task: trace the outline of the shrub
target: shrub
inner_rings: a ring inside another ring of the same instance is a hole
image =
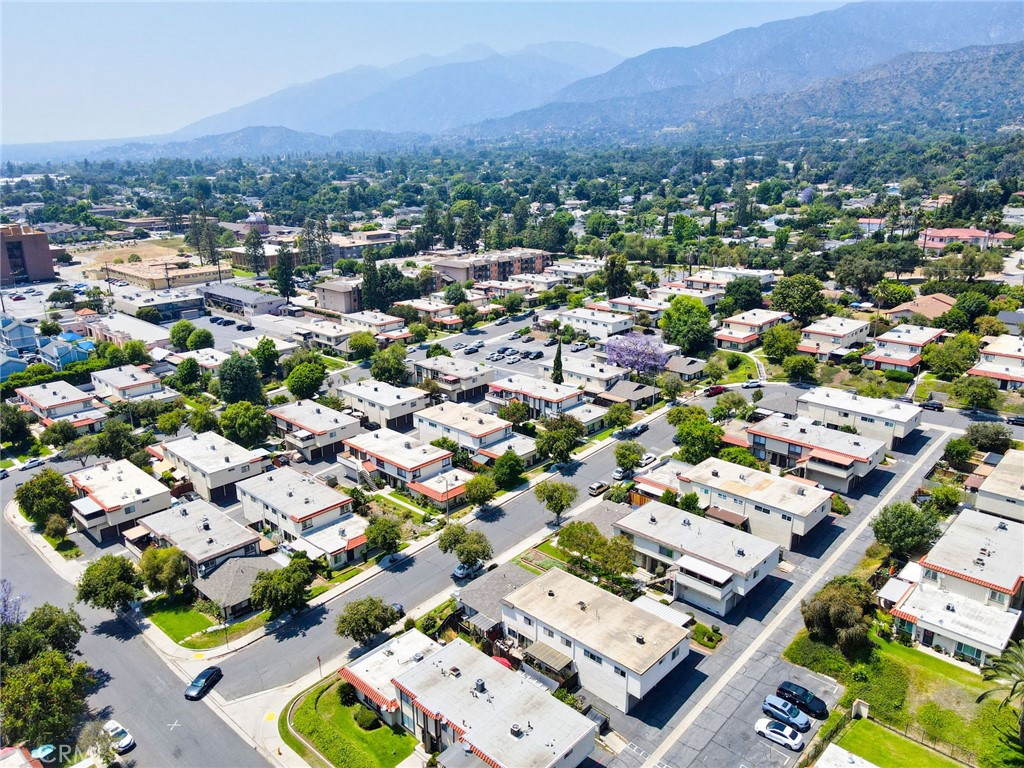
[[[358,700],[356,690],[352,684],[348,682],[343,682],[338,688],[338,694],[340,702],[343,706],[350,706],[356,704]]]
[[[438,617],[433,614],[428,614],[422,618],[420,624],[420,628],[423,633],[430,636],[437,628],[439,623]]]
[[[886,370],[882,373],[887,380],[902,383],[910,383],[915,379],[914,374],[908,371],[892,370]]]
[[[858,375],[864,371],[865,367],[862,363],[856,362],[849,365],[849,372],[853,375]]]
[[[731,351],[726,357],[726,365],[729,370],[734,370],[740,366],[743,362],[744,358],[739,354]]]
[[[782,656],[792,663],[833,678],[844,679],[848,674],[851,668],[850,664],[840,651],[835,647],[812,640],[805,630],[801,630],[791,644],[785,650]]]
[[[415,620],[409,616],[405,621],[403,627],[404,631],[408,631],[415,628],[416,624]]]
[[[831,510],[836,514],[842,516],[846,516],[850,514],[850,508],[847,502],[839,494],[833,496]]]
[[[693,631],[693,639],[699,644],[710,649],[714,649],[722,640],[722,636],[720,632],[720,628],[716,626],[709,627],[698,622],[695,625]]]
[[[568,692],[567,690],[559,688],[554,691],[552,695],[557,699],[567,705],[578,711],[582,711],[583,703],[578,697]]]
[[[381,726],[381,722],[375,712],[364,706],[359,706],[354,713],[354,719],[356,723],[362,730],[367,731],[375,730]]]
[[[881,721],[895,725],[905,725],[909,717],[905,706],[909,683],[909,676],[905,667],[892,659],[883,657],[864,665],[859,665],[856,672],[865,674],[850,675],[847,691],[840,703],[844,706],[849,706],[856,699],[862,699],[870,704],[872,716]],[[865,677],[860,681],[855,677]]]

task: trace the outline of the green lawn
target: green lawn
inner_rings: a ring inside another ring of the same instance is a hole
[[[913,765],[931,768],[959,768],[960,764],[936,752],[903,737],[867,720],[859,720],[854,722],[838,743],[843,748],[875,764],[881,768],[908,768]]]
[[[82,555],[80,548],[72,541],[66,538],[61,540],[54,539],[43,534],[43,538],[60,554],[66,559],[74,559]]]
[[[568,562],[569,558],[565,551],[560,548],[551,540],[546,540],[534,548],[557,560],[564,562]]]
[[[192,608],[191,602],[178,595],[173,597],[163,596],[151,599],[143,604],[143,613],[171,639],[176,643],[180,643],[185,639],[214,625],[214,621],[209,617]]]
[[[226,634],[222,631],[203,633],[179,643],[183,647],[196,650],[203,650],[217,647],[224,644],[239,639],[261,627],[266,621],[268,617],[267,612],[262,612],[243,621],[230,625]]]
[[[0,468],[7,469],[13,467],[14,461],[8,458],[3,458],[5,459],[0,460]]]

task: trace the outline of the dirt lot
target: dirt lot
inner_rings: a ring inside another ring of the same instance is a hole
[[[184,248],[184,237],[175,237],[164,239],[160,238],[90,246],[70,251],[74,258],[80,261],[85,265],[107,263],[119,258],[127,261],[127,257],[132,254],[137,254],[144,260],[157,258],[175,254],[178,248]]]

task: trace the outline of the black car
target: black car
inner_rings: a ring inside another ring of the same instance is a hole
[[[828,715],[828,710],[824,701],[804,687],[790,681],[785,681],[777,687],[776,695],[784,700],[796,705],[802,711],[817,719],[826,719]]]
[[[539,350],[534,350],[528,354],[530,354],[530,358],[534,360],[540,359],[544,357],[543,351]]]
[[[941,412],[944,411],[944,406],[941,402],[933,400],[926,400],[921,403],[920,406],[922,409]]]
[[[641,422],[634,425],[632,429],[633,429],[634,434],[638,435],[648,431],[649,427],[650,426],[646,423]]]
[[[554,346],[558,343],[558,339],[556,337],[552,336],[545,341],[543,345],[546,347]]]
[[[468,355],[477,353],[479,350],[479,348],[475,346],[469,346],[464,348],[464,354]]]
[[[1013,415],[1006,418],[1006,423],[1010,425],[1024,426],[1024,416],[1020,415]]]
[[[185,698],[189,700],[198,700],[204,696],[223,676],[221,669],[216,666],[210,666],[199,673],[185,691]]]

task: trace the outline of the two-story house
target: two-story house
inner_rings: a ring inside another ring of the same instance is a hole
[[[501,599],[504,634],[516,641],[530,665],[563,678],[575,672],[581,685],[621,711],[627,712],[654,692],[661,681],[688,656],[690,631],[667,621],[561,569],[553,568]]]
[[[800,342],[797,347],[797,352],[813,355],[818,361],[825,362],[834,354],[841,356],[866,343],[869,336],[870,322],[848,318],[828,317],[810,324],[802,329]]]
[[[404,488],[412,481],[427,479],[445,471],[452,466],[452,452],[436,447],[412,437],[386,428],[362,433],[343,441],[353,457],[351,462],[342,464],[349,478],[359,481],[380,477],[390,486]]]
[[[561,311],[557,316],[562,326],[569,326],[578,331],[583,331],[599,339],[606,339],[614,335],[625,333],[632,329],[634,321],[631,315],[608,311],[602,311],[584,308]]]
[[[68,475],[68,479],[79,497],[72,502],[72,518],[78,531],[84,532],[96,541],[110,541],[135,524],[138,519],[168,508],[172,502],[170,491],[163,483],[127,460],[105,462]]]
[[[525,286],[529,292],[536,293],[551,290],[559,285],[563,285],[565,281],[562,277],[547,270],[543,273],[525,273],[513,275],[509,278],[509,282]]]
[[[650,298],[669,303],[678,296],[683,296],[697,299],[713,313],[718,303],[724,296],[724,289],[701,290],[687,287],[684,282],[669,282],[650,290]]]
[[[978,488],[975,504],[979,510],[1000,517],[1024,523],[1024,451],[1010,448]]]
[[[717,267],[709,270],[703,270],[688,276],[683,277],[680,281],[688,288],[700,290],[723,290],[728,283],[740,277],[753,277],[758,279],[764,289],[768,290],[777,277],[772,270],[761,270],[736,267]]]
[[[116,367],[92,372],[91,377],[95,395],[108,404],[124,401],[153,400],[159,402],[169,402],[180,396],[174,389],[164,388],[160,378],[147,370],[134,365],[124,365]]]
[[[631,370],[598,360],[586,359],[574,356],[566,356],[562,361],[563,385],[581,387],[592,393],[599,393],[606,392],[622,381],[628,381]],[[537,372],[540,377],[550,379],[553,369],[553,361],[543,360],[538,363]]]
[[[584,393],[576,388],[562,384],[558,384],[524,375],[515,375],[493,382],[490,386],[485,399],[496,409],[515,399],[526,404],[529,409],[531,418],[541,418],[554,416],[584,404]]]
[[[389,334],[401,334],[405,329],[405,322],[403,318],[387,315],[380,312],[366,310],[341,315],[339,322],[358,331],[366,331],[378,336]]]
[[[1019,631],[1021,609],[1024,604],[1024,523],[999,519],[973,510],[962,510],[928,554],[921,558],[922,577],[891,610],[898,629],[926,647],[939,648],[956,657],[981,665],[991,657],[1002,653]]]
[[[669,308],[670,300],[663,300],[656,298],[643,298],[631,296],[622,296],[588,304],[587,308],[605,311],[629,314],[636,320],[641,314],[645,314],[651,321],[656,322],[660,320],[665,311]]]
[[[453,327],[462,325],[462,319],[454,313],[454,305],[427,299],[412,299],[395,303],[399,306],[409,306],[417,311],[421,320],[425,322],[429,321],[442,327]]]
[[[443,394],[447,395],[450,400],[457,402],[478,398],[486,392],[489,384],[495,379],[495,370],[489,365],[471,362],[465,359],[446,356],[416,360],[412,363],[414,383],[421,383],[429,379],[435,381]]]
[[[779,545],[657,501],[650,501],[641,508],[612,524],[613,532],[628,537],[633,543],[636,565],[648,572],[669,581],[673,598],[689,603],[723,617],[769,575],[783,557]]]
[[[980,360],[968,371],[967,375],[986,377],[995,380],[1001,390],[1017,390],[1024,387],[1024,338],[1007,334],[1002,334],[986,344],[980,352]]]
[[[902,324],[874,338],[874,350],[862,356],[862,361],[873,365],[876,370],[892,370],[911,371],[916,370],[922,359],[922,353],[925,347],[940,340],[946,332],[944,329]]]
[[[807,417],[828,428],[837,430],[843,427],[852,427],[858,435],[884,441],[888,449],[896,448],[901,441],[920,428],[923,412],[921,408],[912,404],[861,396],[851,392],[825,387],[817,387],[797,397],[797,415]]]
[[[789,314],[763,309],[753,309],[739,314],[724,320],[722,327],[715,333],[716,344],[720,349],[746,351],[755,347],[760,343],[761,335],[770,328],[788,321]]]
[[[781,415],[774,415],[746,427],[747,447],[755,458],[762,459],[779,468],[795,470],[805,478],[833,491],[846,494],[854,488],[883,461],[887,445],[880,440],[830,429],[816,424],[808,417],[788,418]]]
[[[195,491],[206,500],[235,498],[235,486],[237,482],[260,474],[270,467],[270,455],[263,449],[246,449],[212,431],[179,438],[148,449],[151,453],[169,462],[179,476],[191,482]]]
[[[300,452],[307,461],[312,461],[337,452],[342,449],[342,441],[346,438],[357,434],[362,430],[359,420],[311,400],[300,400],[271,408],[267,411],[271,418],[274,431],[285,438],[285,442],[292,448]]]
[[[76,387],[62,380],[50,382],[14,390],[23,407],[32,411],[44,426],[48,426],[57,421],[64,420],[69,421],[80,434],[99,432],[107,417],[109,409],[97,402],[92,394],[83,392]]]
[[[472,454],[512,436],[512,423],[492,414],[484,413],[460,403],[447,402],[426,409],[415,414],[415,423],[420,440],[428,443],[443,437],[452,440]]]
[[[797,478],[777,476],[714,458],[709,458],[684,472],[679,479],[679,496],[696,492],[702,508],[714,506],[745,516],[749,532],[789,550],[830,514],[833,493],[817,487],[814,483]]]
[[[35,350],[38,345],[34,327],[19,318],[5,314],[0,314],[0,344],[13,348],[21,352]]]
[[[43,363],[58,371],[63,371],[70,363],[86,361],[89,357],[89,352],[76,344],[66,342],[57,337],[45,337],[40,340],[38,353]]]
[[[361,379],[337,386],[338,395],[344,398],[348,406],[361,412],[369,424],[395,429],[413,424],[413,414],[429,405],[430,397],[425,391],[414,387],[399,387],[372,379]]]

